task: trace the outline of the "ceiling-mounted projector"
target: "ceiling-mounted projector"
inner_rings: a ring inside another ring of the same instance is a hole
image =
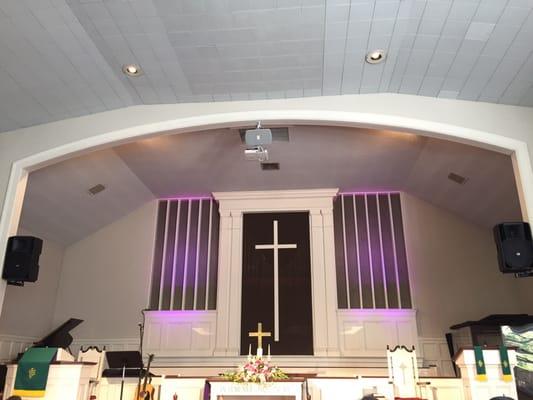
[[[264,162],[264,161],[268,161],[268,151],[264,148],[261,146],[256,146],[249,148],[245,149],[244,153],[245,155],[246,160]]]
[[[262,128],[259,121],[255,129],[250,129],[245,131],[245,142],[248,147],[254,147],[259,146],[268,145],[272,143],[272,133],[270,129]]]

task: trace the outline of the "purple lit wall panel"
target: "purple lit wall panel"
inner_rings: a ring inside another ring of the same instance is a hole
[[[175,251],[176,255],[173,276],[174,274],[173,284],[174,294],[172,302],[173,305],[171,309],[178,310],[182,309],[183,288],[185,257],[186,253],[188,224],[189,212],[189,201],[179,201],[179,213],[178,226]]]
[[[389,204],[389,196],[384,194],[378,194],[379,204],[379,209],[381,228],[381,233],[383,252],[383,259],[386,278],[387,296],[388,308],[399,308],[397,284],[396,284],[397,280],[394,255],[395,253],[391,227],[391,216]]]
[[[219,216],[218,207],[216,207],[216,203],[212,201],[213,209],[211,223],[211,234],[209,242],[210,243],[208,261],[208,271],[207,275],[208,277],[206,290],[207,294],[206,305],[206,309],[214,310],[216,308],[218,269],[218,254],[219,232]]]
[[[408,270],[407,259],[403,227],[403,223],[401,207],[400,196],[399,194],[391,195],[391,207],[393,215],[393,219],[396,248],[396,257],[398,265],[399,285],[400,295],[402,308],[411,308],[412,306]]]
[[[154,256],[152,268],[152,289],[156,285],[161,282],[163,259],[163,250],[165,238],[166,213],[167,211],[167,202],[160,202],[158,206],[156,235],[155,240]],[[160,295],[160,290],[151,290],[150,301],[150,308],[155,308],[154,305],[158,308]]]
[[[347,268],[347,273],[349,292],[349,303],[351,307],[360,308],[359,272],[358,255],[356,243],[356,234],[354,221],[355,215],[354,202],[352,197],[347,197],[341,199],[341,203],[344,202],[344,218],[346,222],[351,220],[351,223],[345,223],[344,227],[346,247],[345,256]]]
[[[347,295],[346,274],[344,249],[344,245],[342,232],[339,232],[339,226],[342,230],[342,222],[343,220],[341,203],[342,197],[337,196],[334,201],[333,215],[335,230],[335,249],[336,271],[338,299],[338,307],[342,309],[350,308],[347,303]]]
[[[352,193],[340,195],[334,203],[334,220],[337,268],[338,306],[342,309],[375,308],[411,308],[411,300],[401,212],[400,197],[398,193]]]
[[[359,252],[359,260],[361,279],[362,307],[360,308],[374,308],[374,303],[373,274],[371,268],[370,246],[368,232],[366,205],[365,196],[354,196],[356,204],[356,219],[357,243],[354,245],[358,246]],[[350,223],[352,221],[346,221],[346,223]]]
[[[176,224],[177,208],[177,203],[170,203],[168,207],[168,213],[166,217],[166,238],[164,246],[164,262],[162,268],[162,284],[160,288],[161,295],[160,306],[161,309],[169,309],[171,298],[172,278],[175,252],[174,251],[177,225]]]
[[[200,227],[200,233],[198,253],[198,267],[195,287],[197,291],[195,309],[199,307],[205,307],[207,278],[207,265],[208,247],[209,221],[212,216],[210,212],[212,213],[212,208],[210,211],[210,201],[202,201],[201,206],[201,211],[202,217]]]
[[[199,208],[199,200],[193,200],[191,203],[191,217],[189,223],[187,254],[185,266],[184,303],[183,309],[188,310],[194,309],[194,292],[195,284],[196,266],[197,244],[197,239],[198,225],[200,217]]]
[[[150,308],[161,310],[198,310],[213,309],[216,305],[216,275],[218,251],[218,208],[216,202],[209,198],[196,198],[192,199],[172,199],[160,200],[158,211],[155,249],[150,302]]]
[[[383,263],[381,252],[380,237],[379,218],[376,195],[367,195],[368,230],[369,231],[371,260],[370,269],[371,267],[374,286],[374,290],[375,308],[387,308],[385,300],[384,272]]]

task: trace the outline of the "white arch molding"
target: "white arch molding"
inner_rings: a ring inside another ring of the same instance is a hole
[[[388,114],[308,109],[290,110],[280,108],[273,109],[233,112],[208,113],[196,116],[172,119],[115,130],[99,135],[71,142],[15,161],[12,166],[0,221],[0,249],[5,249],[8,237],[16,234],[29,172],[68,158],[99,149],[115,146],[122,143],[161,135],[181,133],[254,124],[259,120],[267,124],[324,125],[401,131],[463,143],[493,150],[511,155],[513,163],[523,218],[533,224],[533,213],[527,211],[533,209],[533,173],[527,143],[509,137],[456,125],[430,121],[419,118],[411,118]],[[3,305],[6,283],[2,280],[0,284],[0,304]],[[4,261],[4,250],[0,254],[0,266]]]

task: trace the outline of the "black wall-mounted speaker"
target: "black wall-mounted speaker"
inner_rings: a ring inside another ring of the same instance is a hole
[[[43,240],[30,236],[15,236],[9,238],[6,251],[3,273],[2,277],[9,282],[35,282],[38,278],[39,266],[38,262],[42,249]]]
[[[531,230],[529,224],[524,222],[512,222],[499,224],[494,227],[494,236],[496,243],[498,253],[499,265],[501,272],[506,273],[519,273],[531,271],[533,268],[533,244]]]

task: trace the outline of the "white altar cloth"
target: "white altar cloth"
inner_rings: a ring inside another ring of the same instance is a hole
[[[289,396],[294,397],[295,400],[303,400],[303,387],[304,379],[291,379],[287,381],[281,381],[262,383],[237,383],[225,381],[220,381],[216,380],[208,381],[211,387],[210,400],[218,400],[220,396]]]

